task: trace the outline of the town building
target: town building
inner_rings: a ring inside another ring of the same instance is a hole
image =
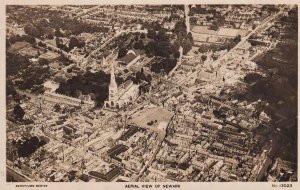
[[[114,66],[112,65],[111,73],[111,77],[109,87],[109,98],[104,104],[106,109],[107,108],[116,108],[118,109],[126,105],[132,101],[138,96],[139,92],[139,86],[135,84],[133,84],[133,81],[129,80],[124,83],[118,87],[117,83],[116,83],[114,71]]]
[[[140,60],[141,57],[138,51],[130,50],[129,50],[125,56],[119,59],[119,61],[118,61],[120,65],[124,65],[127,69],[128,68],[134,64],[139,60]]]

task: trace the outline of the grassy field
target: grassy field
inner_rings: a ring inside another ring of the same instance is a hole
[[[27,42],[17,42],[13,44],[8,48],[9,53],[10,52],[13,53],[22,49],[25,48],[31,47],[31,44]]]

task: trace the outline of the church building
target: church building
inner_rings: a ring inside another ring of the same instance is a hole
[[[132,101],[136,99],[139,93],[139,86],[135,84],[133,84],[133,81],[129,80],[124,83],[118,87],[117,83],[116,82],[114,70],[114,66],[112,64],[111,73],[111,77],[109,87],[109,96],[108,100],[104,102],[105,109],[106,108],[114,108],[118,109],[123,107],[125,106]]]

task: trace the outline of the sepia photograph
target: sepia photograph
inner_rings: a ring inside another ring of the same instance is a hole
[[[286,182],[281,187],[292,187],[292,182],[298,182],[298,4],[185,4],[181,4],[119,4],[5,5],[5,93],[6,151],[6,182],[10,184],[25,182],[50,185],[54,182],[112,182],[126,182],[120,188],[143,188],[138,182],[146,182],[153,186],[157,183],[166,183],[166,189],[179,189],[181,182],[254,182]]]

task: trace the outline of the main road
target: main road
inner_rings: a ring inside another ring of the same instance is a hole
[[[189,18],[190,20],[189,13],[189,5],[187,4],[184,5],[185,15],[185,22],[187,29],[187,33],[191,32],[190,31],[190,25]]]

